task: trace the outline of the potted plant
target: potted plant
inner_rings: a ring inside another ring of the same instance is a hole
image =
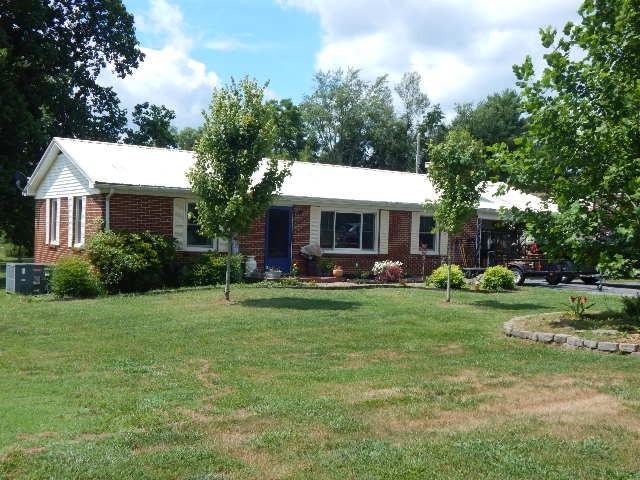
[[[341,266],[336,264],[332,271],[333,276],[337,278],[342,278],[344,273],[344,272]]]
[[[271,267],[267,266],[265,271],[264,278],[267,279],[280,279],[282,276],[282,272],[279,268],[275,267]]]

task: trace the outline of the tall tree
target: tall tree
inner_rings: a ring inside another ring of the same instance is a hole
[[[120,78],[130,74],[143,58],[135,36],[133,19],[120,0],[99,0],[88,2],[77,0],[0,0],[0,212],[0,229],[10,241],[23,245],[30,245],[33,239],[33,202],[22,195],[9,180],[16,170],[30,174],[52,136],[65,136],[114,141],[118,139],[126,123],[126,116],[113,89],[98,84],[97,79],[102,69],[109,66]]]
[[[403,111],[402,116],[405,121],[407,134],[411,140],[416,149],[415,164],[415,172],[418,173],[420,168],[420,143],[421,137],[420,126],[430,104],[429,97],[421,90],[421,75],[417,72],[409,72],[404,74],[400,82],[395,88],[396,92],[400,98],[403,106]]]
[[[498,157],[508,174],[509,184],[529,192],[541,192],[558,207],[558,214],[527,211],[524,215],[530,229],[547,252],[552,255],[570,254],[577,260],[599,265],[604,270],[639,267],[640,248],[640,0],[586,0],[578,10],[581,20],[579,24],[567,23],[561,34],[551,27],[540,30],[542,45],[549,50],[544,56],[547,65],[541,75],[534,76],[533,61],[528,56],[522,65],[514,67],[528,119],[528,129],[521,148],[511,153],[503,150]]]
[[[447,131],[447,127],[444,122],[445,116],[439,104],[437,104],[430,107],[426,112],[419,127],[418,133],[425,146],[420,152],[419,164],[417,172],[421,172],[425,170],[425,166],[429,159],[429,145],[440,143],[444,141]]]
[[[145,103],[135,105],[132,114],[132,121],[137,127],[137,129],[127,129],[125,143],[137,145],[159,147],[163,148],[170,147],[177,147],[177,132],[171,123],[175,118],[175,112],[162,105],[160,106],[144,102]]]
[[[515,138],[523,135],[525,124],[520,97],[514,90],[507,89],[501,92],[490,95],[475,106],[470,103],[456,104],[456,116],[452,121],[452,127],[459,127],[467,130],[475,137],[479,139],[487,146],[503,142],[512,150],[515,145]]]
[[[273,149],[273,154],[278,157],[296,160],[300,158],[301,153],[305,147],[304,127],[300,108],[290,99],[283,99],[279,101],[273,100],[267,102],[273,113],[275,119],[276,133]]]
[[[402,171],[406,166],[406,156],[391,155],[394,146],[388,142],[397,136],[398,125],[393,106],[392,95],[386,77],[380,77],[370,83],[362,79],[357,70],[337,70],[326,72],[318,72],[315,77],[316,85],[315,91],[310,95],[306,96],[301,106],[309,145],[316,159],[323,162],[356,166],[366,166],[376,168],[397,168],[398,163],[402,163]]]
[[[437,201],[426,206],[434,209],[434,218],[437,229],[448,233],[447,250],[447,278],[446,301],[450,303],[451,295],[450,281],[451,275],[450,236],[459,233],[465,224],[475,213],[479,204],[481,193],[485,186],[486,174],[486,162],[483,144],[464,129],[455,128],[448,132],[444,142],[430,145],[430,161],[427,173],[439,196]]]
[[[272,109],[263,102],[265,86],[259,86],[255,80],[245,78],[237,84],[234,80],[226,87],[215,89],[208,112],[205,112],[202,136],[196,145],[196,160],[188,175],[192,190],[199,198],[197,205],[198,219],[203,234],[212,237],[222,237],[228,239],[225,292],[226,301],[230,296],[230,278],[233,241],[237,235],[248,232],[253,220],[264,213],[288,174],[288,168],[280,168],[277,159],[267,160],[258,180],[254,178],[262,164],[262,159],[271,153],[275,136],[275,127]]]
[[[202,133],[202,128],[185,127],[176,133],[176,139],[177,145],[179,149],[193,151],[196,143]]]

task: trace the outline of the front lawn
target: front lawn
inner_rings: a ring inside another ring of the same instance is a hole
[[[640,359],[567,350],[508,338],[501,334],[502,322],[516,315],[558,310],[569,294],[531,287],[504,294],[455,293],[453,305],[442,304],[443,293],[409,288],[345,291],[236,288],[233,306],[221,303],[222,291],[211,289],[65,302],[0,295],[0,478],[228,479],[315,478],[421,479],[426,478],[640,478]],[[619,309],[618,298],[601,296],[596,299],[599,310]]]

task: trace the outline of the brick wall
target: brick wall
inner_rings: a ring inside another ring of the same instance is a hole
[[[325,258],[330,258],[336,263],[342,266],[346,273],[351,274],[355,273],[358,269],[362,271],[371,269],[377,260],[401,260],[410,275],[422,275],[424,260],[424,270],[427,274],[440,265],[444,259],[439,256],[428,256],[424,258],[420,255],[411,255],[410,250],[411,222],[411,212],[405,211],[389,211],[389,239],[388,254],[384,255],[374,254],[369,255],[337,254],[327,254]],[[299,253],[301,247],[309,243],[310,225],[310,207],[306,205],[296,205],[293,209],[292,255],[294,262],[298,262],[302,274],[306,273],[304,260]],[[465,225],[463,233],[451,237],[450,249],[455,263],[466,266],[471,266],[474,259],[476,223],[475,217]],[[260,272],[264,269],[265,228],[266,218],[262,216],[254,222],[250,233],[240,237],[240,250],[242,254],[255,256]],[[465,254],[460,253],[462,245],[465,250]]]
[[[149,231],[173,236],[173,197],[114,194],[110,200],[110,226],[112,230],[140,231]],[[402,261],[408,273],[412,275],[421,275],[423,268],[423,256],[410,254],[411,213],[406,211],[389,211],[389,242],[387,255],[371,255],[327,254],[334,262],[342,266],[346,273],[353,273],[358,269],[362,271],[371,269],[375,261],[389,259]],[[61,211],[60,246],[45,245],[45,200],[36,200],[36,208],[35,261],[45,263],[54,262],[61,256],[76,250],[68,247],[67,234],[68,230],[67,201],[65,197],[61,202]],[[299,254],[300,248],[309,243],[310,227],[310,205],[295,205],[293,210],[292,251],[293,261],[298,263],[301,273],[305,273],[305,261]],[[265,228],[265,215],[253,222],[249,233],[239,237],[240,250],[243,255],[253,255],[261,272],[264,268]],[[450,238],[451,251],[455,263],[468,266],[473,265],[475,250],[476,217],[464,227],[462,234]],[[87,205],[85,234],[87,239],[102,227],[105,208],[105,195],[87,196]],[[427,274],[443,262],[439,256],[426,256],[424,268]],[[189,252],[178,252],[178,259],[182,264],[193,260],[200,254]]]
[[[59,199],[60,203],[60,234],[59,245],[45,245],[46,235],[46,200],[38,199],[35,202],[35,227],[34,250],[34,262],[39,263],[54,263],[63,255],[79,252],[79,250],[68,246],[68,224],[69,220],[68,209],[68,201],[66,197]],[[104,195],[95,195],[86,197],[85,226],[85,240],[89,239],[93,234],[101,229],[104,216]]]
[[[241,253],[246,256],[251,255],[255,257],[258,271],[264,271],[264,265],[265,235],[266,216],[264,215],[253,221],[249,233],[239,236],[239,248]]]
[[[300,255],[300,249],[304,246],[309,244],[310,234],[310,206],[307,205],[293,206],[293,212],[292,247],[292,259],[298,266],[301,273],[307,273],[305,270],[305,264],[306,260]]]
[[[135,232],[141,232],[148,231],[173,236],[173,198],[169,197],[121,194],[113,194],[110,199],[110,226],[111,230],[121,230]]]

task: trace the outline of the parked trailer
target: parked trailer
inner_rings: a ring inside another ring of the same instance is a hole
[[[592,285],[596,284],[598,280],[598,276],[595,272],[588,270],[580,271],[573,262],[566,260],[556,262],[534,255],[524,258],[516,259],[505,262],[503,266],[510,269],[513,273],[516,285],[523,285],[526,279],[535,277],[544,278],[551,285],[557,285],[560,283],[569,283],[579,277],[586,285]],[[482,267],[463,268],[466,278],[472,278],[485,272],[486,268]]]

